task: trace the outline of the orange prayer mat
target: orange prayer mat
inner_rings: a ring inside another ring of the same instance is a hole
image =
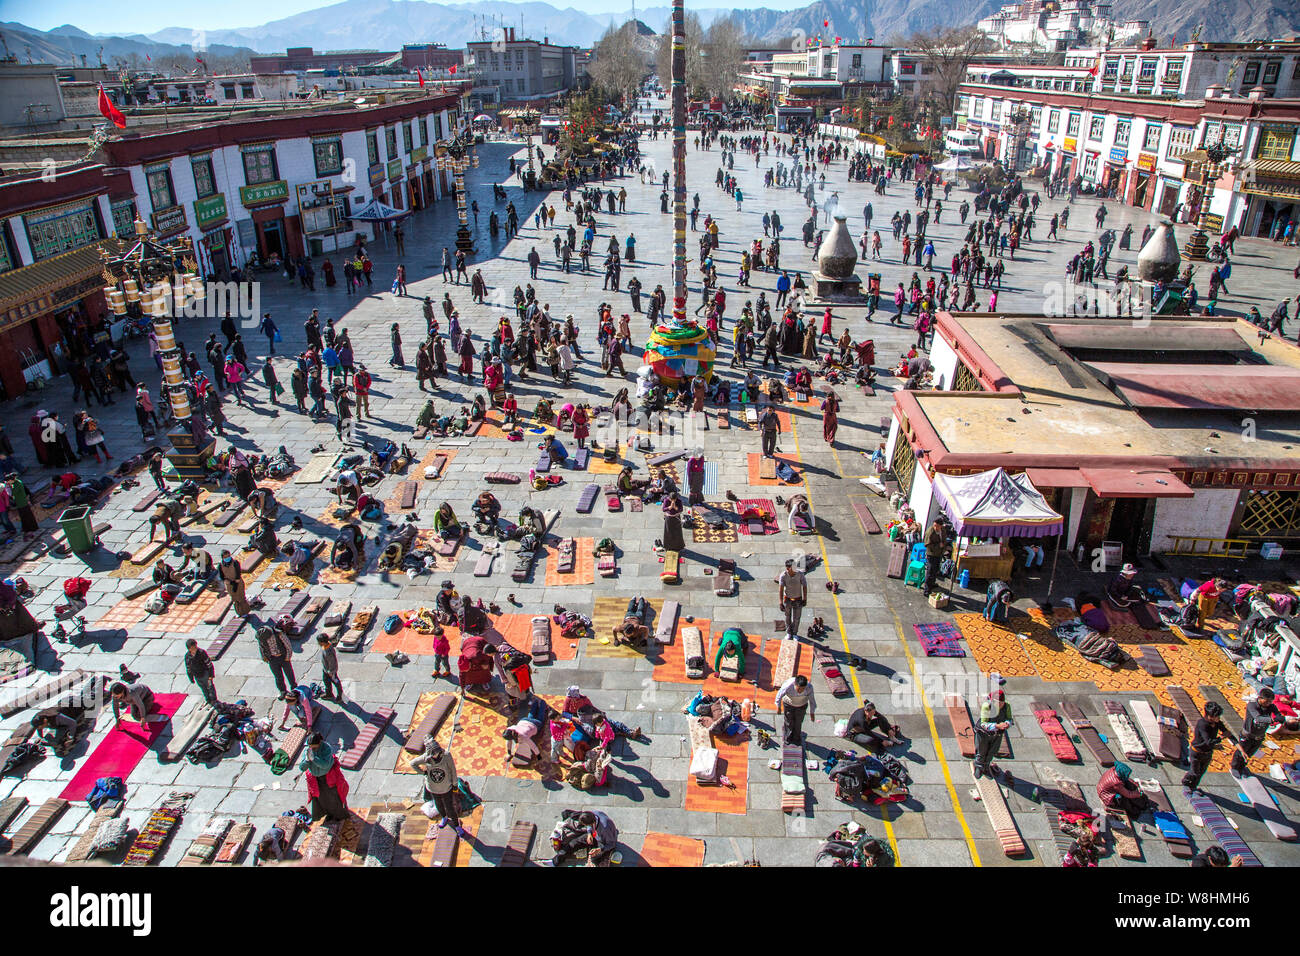
[[[794,488],[798,491],[802,491],[803,487],[802,481],[791,483],[782,482],[779,478],[760,478],[759,473],[762,456],[761,452],[750,452],[747,457],[748,461],[748,470],[747,481],[750,486],[782,486]],[[783,461],[789,464],[795,471],[797,476],[802,477],[802,464],[798,455],[783,453],[774,456],[777,461]]]
[[[426,453],[420,461],[409,466],[405,475],[399,477],[403,480],[414,480],[421,483],[425,483],[424,469],[433,464],[436,458],[441,457],[447,458],[437,481],[446,477],[448,468],[460,450],[454,447],[433,449]]]
[[[706,846],[703,841],[673,834],[652,832],[646,833],[640,856],[645,865],[653,867],[698,867],[702,865]]]
[[[700,785],[692,779],[687,779],[684,808],[689,811],[726,813],[742,815],[746,813],[747,798],[749,738],[747,734],[741,741],[735,742],[723,737],[714,737],[714,745],[719,751],[718,769],[720,777],[726,777],[731,784]]]
[[[673,642],[660,648],[658,655],[654,660],[652,679],[657,682],[676,683],[697,683],[685,677],[685,655],[681,638],[682,628],[693,627],[699,628],[706,644],[706,658],[707,656],[711,623],[710,619],[698,618],[688,624],[680,615]]]
[[[576,538],[574,570],[566,574],[559,573],[558,569],[559,550],[558,546],[546,545],[547,553],[545,575],[545,586],[552,587],[571,585],[593,585],[595,577],[595,560],[592,550],[594,543],[594,538]]]
[[[171,603],[166,613],[159,615],[145,613],[138,626],[131,629],[146,632],[173,633],[189,633],[201,624],[221,597],[217,592],[215,584],[211,584],[192,602],[188,604]],[[147,594],[141,601],[148,601]]]
[[[1125,703],[1135,695],[1150,693],[1169,706],[1174,704],[1165,687],[1180,684],[1203,707],[1198,688],[1201,684],[1219,687],[1240,713],[1245,713],[1240,697],[1243,682],[1234,667],[1210,639],[1181,641],[1169,634],[1164,642],[1157,644],[1151,639],[1157,632],[1144,631],[1130,616],[1110,616],[1112,626],[1106,634],[1122,646],[1155,645],[1172,673],[1162,677],[1149,676],[1131,658],[1115,671],[1088,661],[1054,634],[1045,615],[1034,608],[1027,617],[1018,615],[1012,619],[1013,628],[985,621],[980,614],[961,614],[954,616],[982,672],[995,671],[1005,676],[1038,676],[1050,682],[1091,681],[1101,693]],[[1223,746],[1215,754],[1210,767],[1211,771],[1227,771],[1231,753]],[[1270,751],[1263,751],[1249,762],[1253,772],[1267,773]],[[1051,623],[1072,617],[1068,609],[1056,609]],[[1088,714],[1097,723],[1100,715]]]
[[[532,768],[512,767],[507,757],[506,741],[501,735],[508,725],[509,702],[506,694],[492,693],[485,698],[467,697],[463,699],[459,716],[452,727],[452,720],[446,723],[437,737],[452,753],[458,772],[463,775],[504,776],[517,779],[538,779],[559,781],[563,769],[549,760],[550,739],[539,741],[543,755]],[[564,701],[562,696],[540,695],[557,711],[562,709]]]
[[[582,648],[583,658],[645,658],[644,651],[612,642],[611,632],[613,627],[621,625],[625,617],[629,599],[622,597],[596,597],[593,604],[592,623],[592,634],[583,641]],[[649,626],[653,635],[664,603],[663,598],[647,598],[647,603],[654,611],[655,616]]]
[[[102,629],[129,628],[138,624],[148,615],[144,608],[149,596],[145,594],[135,598],[125,598],[121,600],[101,616],[94,624],[96,629]]]

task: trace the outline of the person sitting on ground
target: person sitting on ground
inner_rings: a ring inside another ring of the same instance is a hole
[[[58,757],[65,756],[75,743],[78,732],[77,720],[55,707],[51,707],[39,712],[32,723],[37,739],[42,743],[50,746]]]
[[[850,740],[874,754],[880,754],[884,748],[898,745],[903,743],[897,726],[893,725],[882,715],[878,713],[872,701],[864,699],[862,706],[854,711],[848,719],[846,738]]]
[[[285,703],[280,725],[280,731],[287,730],[287,721],[291,714],[295,715],[300,724],[310,733],[322,713],[322,705],[313,697],[311,688],[305,685],[298,685],[283,694],[281,698]]]
[[[476,530],[480,533],[490,533],[496,530],[501,511],[501,505],[498,499],[489,491],[484,491],[479,494],[472,506],[476,522]]]
[[[612,640],[615,645],[624,645],[638,649],[644,649],[649,646],[650,631],[645,622],[648,615],[649,605],[643,597],[635,597],[629,601],[626,614],[622,623],[613,627]]]
[[[273,556],[278,551],[279,545],[278,538],[275,532],[273,523],[270,519],[263,517],[258,519],[257,526],[250,536],[248,544],[248,549],[258,551],[268,558]]]
[[[1104,807],[1109,810],[1113,809],[1135,817],[1148,809],[1150,801],[1138,786],[1131,781],[1132,770],[1127,764],[1118,761],[1103,773],[1096,787],[1097,793]]]
[[[255,856],[258,861],[283,860],[288,851],[287,836],[285,829],[277,822],[268,829],[259,840]]]
[[[132,720],[142,724],[146,723],[165,722],[170,718],[152,712],[156,707],[154,694],[149,687],[138,681],[127,683],[119,681],[112,684],[110,688],[111,702],[115,727],[121,720],[121,711],[124,707]]]
[[[154,566],[152,574],[152,580],[155,586],[173,585],[182,586],[182,578],[179,572],[171,567],[165,560],[159,559]]]
[[[438,615],[439,623],[443,625],[454,625],[458,619],[460,613],[461,599],[456,590],[452,580],[446,579],[441,582],[439,591],[435,596],[435,609]]]
[[[469,421],[476,422],[484,420],[486,413],[486,400],[482,394],[476,394],[469,411]],[[466,430],[469,427],[467,423]]]
[[[1106,599],[1115,608],[1123,610],[1143,601],[1144,597],[1141,588],[1133,582],[1139,571],[1132,563],[1125,563],[1116,576],[1106,587]]]
[[[536,546],[540,546],[543,541],[546,531],[546,521],[544,515],[538,510],[525,505],[521,510],[517,524],[522,537],[532,537]]]
[[[568,455],[563,445],[558,441],[554,435],[548,435],[539,447],[548,455],[552,466],[566,462]]]
[[[616,490],[620,496],[635,496],[641,493],[647,486],[647,481],[633,478],[631,465],[624,465],[620,471],[616,480]]]
[[[812,529],[813,525],[813,520],[807,497],[803,495],[795,495],[789,500],[787,510],[787,531],[792,534],[799,533],[800,528]]]
[[[590,730],[592,720],[597,713],[604,715],[617,736],[638,740],[642,738],[641,727],[629,728],[624,724],[610,718],[596,707],[589,698],[582,694],[578,685],[572,685],[567,688],[561,716],[570,716]]]
[[[677,486],[670,474],[663,470],[654,471],[645,488],[643,496],[648,503],[658,501],[677,491]]]
[[[460,524],[449,502],[445,501],[440,504],[434,516],[433,525],[435,533],[445,540],[453,540],[459,538],[462,532]]]

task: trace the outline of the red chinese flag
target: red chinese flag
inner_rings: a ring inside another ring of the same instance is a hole
[[[422,88],[426,85],[421,70],[417,67],[417,75],[420,87]]]
[[[829,21],[828,19],[824,19],[823,23],[824,27],[828,28],[829,26]]]
[[[98,89],[98,108],[101,114],[119,128],[126,128],[126,118],[108,97],[101,82]]]
[[[457,64],[452,64],[449,68],[450,74],[454,75],[457,71]]]

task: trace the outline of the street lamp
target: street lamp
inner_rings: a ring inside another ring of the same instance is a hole
[[[191,240],[186,235],[164,240],[156,237],[141,218],[134,222],[134,235],[126,241],[118,240],[111,249],[108,244],[101,248],[102,274],[106,284],[103,291],[110,308],[119,317],[127,314],[129,304],[137,305],[144,314],[151,317],[163,370],[162,399],[169,404],[177,424],[167,435],[175,450],[167,455],[181,477],[203,479],[207,472],[206,462],[213,454],[216,440],[208,434],[203,418],[193,413],[182,367],[183,354],[178,345],[171,317],[204,297],[206,290],[195,259]]]
[[[474,253],[473,239],[468,224],[468,205],[466,195],[464,173],[470,167],[477,168],[479,164],[478,156],[468,135],[462,133],[450,139],[435,144],[436,165],[442,171],[451,171],[454,176],[459,224],[457,232],[456,247],[468,253]]]
[[[521,124],[527,140],[527,152],[528,162],[525,182],[526,188],[531,189],[536,186],[536,177],[534,159],[535,152],[533,138],[537,134],[539,114],[529,111],[521,117]]]
[[[1189,259],[1202,260],[1207,259],[1209,243],[1205,225],[1208,219],[1213,187],[1222,172],[1222,165],[1236,152],[1225,145],[1221,134],[1219,142],[1204,147],[1205,161],[1202,165],[1202,172],[1200,184],[1201,200],[1195,228],[1184,247],[1184,253]]]

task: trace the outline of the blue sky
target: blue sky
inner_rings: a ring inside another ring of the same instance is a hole
[[[151,33],[163,28],[177,26],[210,29],[252,26],[330,4],[328,0],[224,0],[220,3],[178,5],[174,0],[133,0],[112,4],[97,0],[0,0],[0,21],[18,22],[44,31],[68,23],[90,33]],[[546,0],[559,8],[570,7],[592,13],[604,12],[615,6],[627,9],[630,4],[621,0]],[[775,9],[792,9],[804,6],[811,0],[755,0],[742,5]],[[666,6],[666,0],[643,0],[638,6]],[[703,0],[703,6],[724,6],[716,0]]]

